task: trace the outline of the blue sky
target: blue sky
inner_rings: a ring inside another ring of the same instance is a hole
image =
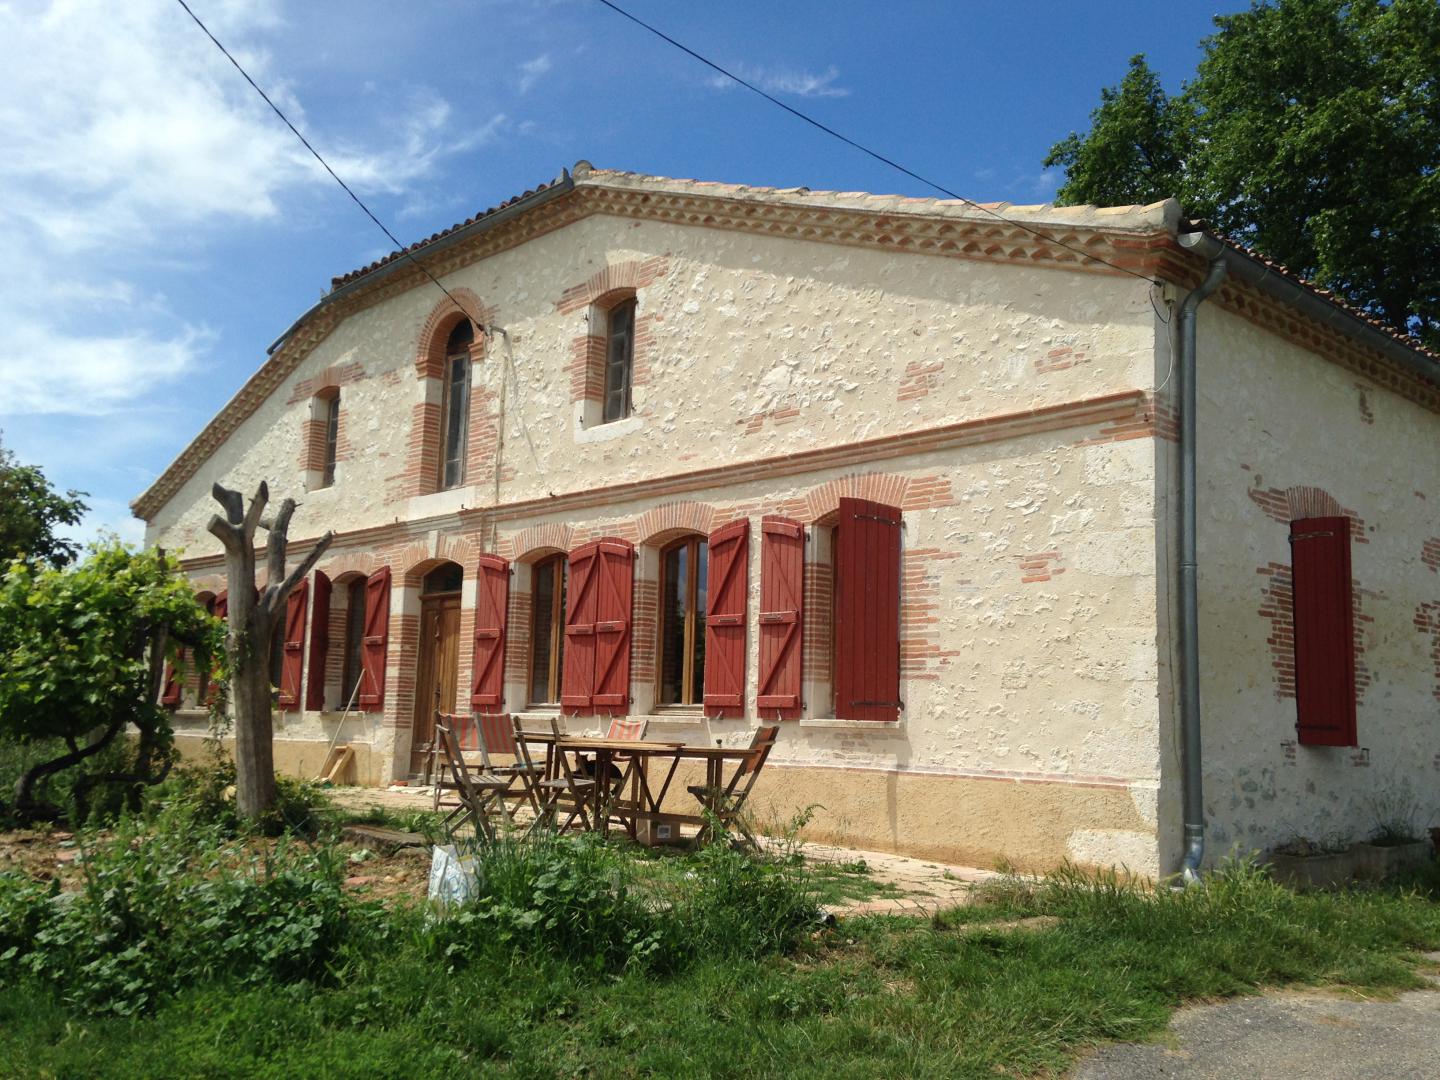
[[[0,2],[0,295],[0,441],[60,485],[90,492],[86,537],[103,528],[140,539],[129,505],[263,361],[266,347],[340,275],[391,248],[171,0]],[[280,0],[192,0],[193,7],[403,243],[421,238],[548,179],[581,157],[603,167],[731,182],[927,195],[934,193],[799,122],[590,0],[284,2]],[[1214,13],[1248,7],[1242,0],[878,3],[627,0],[629,10],[790,103],[972,199],[1046,202],[1063,177],[1040,166],[1050,144],[1087,124],[1101,87],[1118,82],[1131,55],[1143,51],[1172,91],[1193,72]]]

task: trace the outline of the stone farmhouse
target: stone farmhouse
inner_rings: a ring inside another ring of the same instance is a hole
[[[1156,875],[1296,837],[1361,836],[1396,793],[1434,794],[1440,766],[1440,361],[1284,271],[1185,220],[1176,202],[1116,208],[992,205],[672,180],[579,164],[552,182],[342,278],[272,346],[262,366],[134,505],[152,543],[181,551],[203,601],[224,608],[221,549],[206,531],[212,482],[298,497],[292,553],[333,527],[337,540],[290,606],[277,656],[277,763],[313,775],[335,739],[354,747],[360,782],[378,785],[413,776],[436,709],[564,716],[568,730],[597,730],[613,715],[647,716],[652,736],[745,743],[762,720],[783,728],[754,800],[779,820],[814,804],[816,836],[973,864],[1121,864]],[[207,724],[197,678],[167,688],[183,749],[197,746]]]

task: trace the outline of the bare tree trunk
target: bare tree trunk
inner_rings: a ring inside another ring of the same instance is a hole
[[[211,493],[225,510],[225,517],[213,516],[206,528],[225,545],[228,595],[229,652],[236,743],[237,807],[242,817],[253,819],[269,811],[275,804],[275,783],[273,759],[273,727],[269,674],[272,638],[291,590],[307,575],[331,543],[334,534],[327,530],[302,562],[287,576],[285,572],[288,526],[296,505],[293,499],[285,499],[273,521],[262,517],[268,501],[268,486],[262,481],[246,510],[240,493],[215,484]],[[256,589],[254,533],[257,527],[268,529],[267,584],[263,592]]]

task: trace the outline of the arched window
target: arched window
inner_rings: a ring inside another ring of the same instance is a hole
[[[531,596],[532,614],[531,652],[528,697],[531,704],[553,704],[559,702],[563,664],[567,561],[563,554],[557,554],[532,566]]]
[[[636,300],[633,296],[611,307],[606,317],[606,354],[604,388],[602,407],[602,424],[628,417],[631,412],[631,394],[634,352]]]
[[[691,535],[670,545],[661,552],[661,587],[658,635],[659,680],[657,702],[661,705],[700,705],[703,699],[708,558],[706,538]]]
[[[470,390],[470,349],[475,337],[473,324],[466,318],[456,325],[449,336],[445,351],[441,433],[443,439],[439,480],[440,489],[453,488],[463,483],[468,434],[468,421]]]

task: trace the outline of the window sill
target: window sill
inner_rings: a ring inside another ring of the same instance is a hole
[[[638,715],[631,718],[645,721],[651,724],[661,724],[671,726],[698,728],[703,727],[706,721],[705,715],[699,711],[678,710],[672,711],[667,710],[645,715]]]
[[[899,731],[903,729],[903,720],[885,721],[872,721],[831,718],[816,718],[814,719],[800,719],[799,726],[804,729],[889,732]]]

